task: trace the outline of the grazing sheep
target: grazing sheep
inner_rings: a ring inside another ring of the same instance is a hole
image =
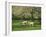
[[[33,26],[34,22],[28,22],[30,26]]]
[[[27,21],[23,21],[22,24],[22,25],[26,25],[27,23]]]

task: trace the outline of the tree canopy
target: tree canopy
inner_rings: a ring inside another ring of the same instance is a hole
[[[34,7],[22,6],[12,6],[12,18],[17,19],[26,19],[24,20],[29,19],[40,19],[41,17],[41,7]]]

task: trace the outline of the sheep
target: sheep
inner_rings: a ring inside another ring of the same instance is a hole
[[[27,21],[23,21],[22,24],[22,25],[26,25]]]
[[[34,22],[28,22],[30,26],[33,26]]]

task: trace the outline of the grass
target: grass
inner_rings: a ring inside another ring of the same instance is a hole
[[[39,21],[34,21],[34,26],[29,26],[25,25],[27,26],[23,26],[21,22],[25,21],[23,20],[12,20],[12,31],[16,31],[25,30],[40,30],[41,28],[41,23],[40,25]],[[32,21],[30,20],[29,20],[27,21]]]

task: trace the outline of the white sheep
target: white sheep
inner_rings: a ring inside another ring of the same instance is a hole
[[[26,21],[24,21],[23,20],[22,25],[24,25],[28,22]]]
[[[29,22],[28,21],[29,25],[33,26],[34,22]]]

